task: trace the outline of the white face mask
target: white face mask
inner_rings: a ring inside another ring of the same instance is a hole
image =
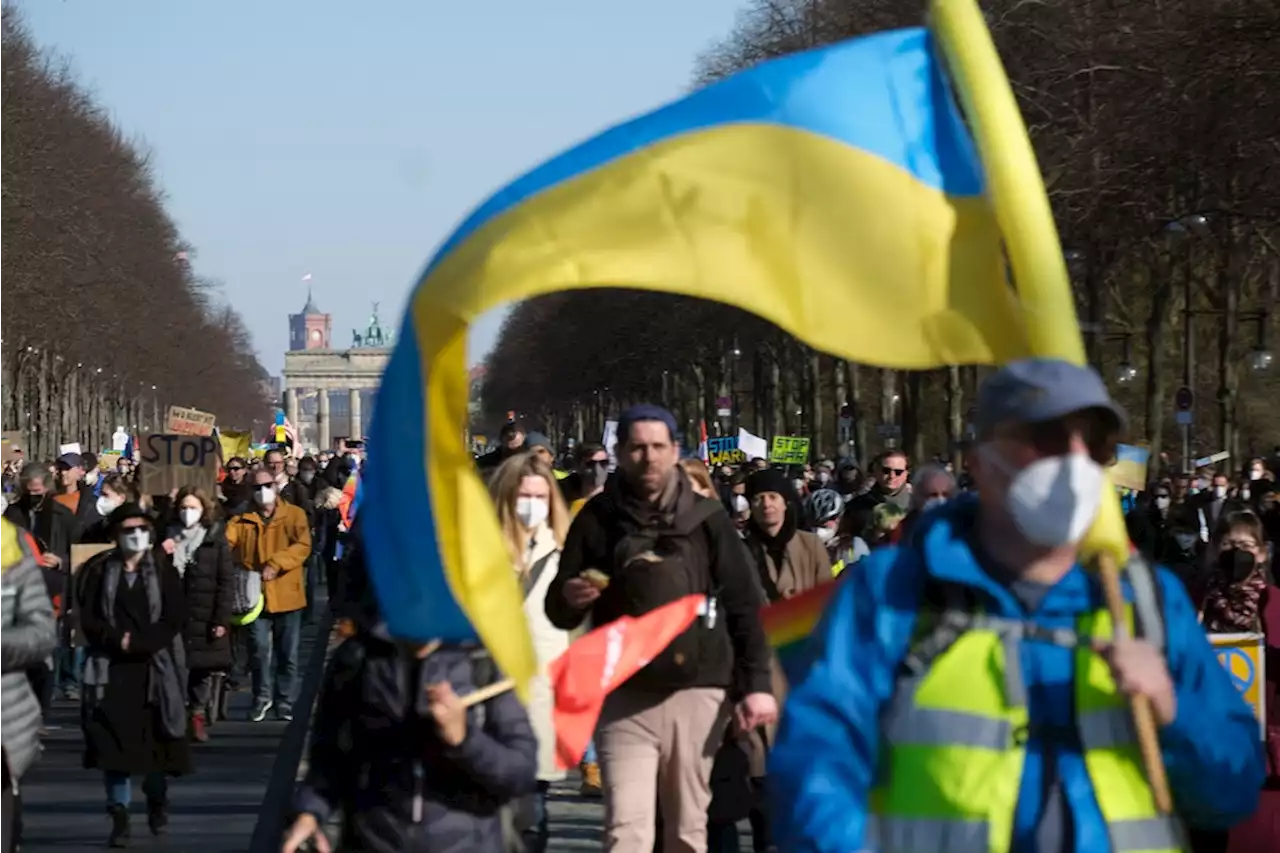
[[[1163,510],[1168,509],[1171,504],[1171,499],[1168,497],[1156,497],[1155,504],[1158,509]]]
[[[1249,487],[1245,486],[1239,491],[1239,496],[1242,501],[1249,501],[1251,497],[1251,491]]]
[[[97,513],[104,518],[108,517],[117,508],[122,505],[123,501],[118,498],[114,498],[104,495],[97,498],[95,506]]]
[[[97,483],[99,475],[99,471],[95,468],[86,472],[84,479],[85,484],[91,486]]]
[[[184,528],[193,528],[198,524],[202,517],[203,511],[197,508],[185,507],[180,510],[180,517]]]
[[[549,505],[547,499],[528,497],[518,497],[516,504],[516,514],[525,528],[530,529],[534,528],[546,521],[549,516]]]
[[[748,500],[742,495],[734,495],[733,504],[735,512],[741,514],[749,511],[750,507]]]
[[[805,480],[801,479],[797,479],[793,481],[793,486],[796,492],[801,494],[806,488],[807,484]]]
[[[816,529],[815,532],[819,539],[825,544],[827,544],[834,540],[836,533],[834,529],[824,526]]]
[[[988,445],[982,457],[1011,477],[1006,498],[1007,508],[1015,524],[1029,543],[1049,548],[1077,543],[1084,536],[1097,514],[1101,500],[1104,475],[1102,468],[1087,455],[1077,454],[1047,457],[1037,460],[1021,470],[1016,471]]]
[[[1213,493],[1216,499],[1222,500],[1226,497],[1228,490],[1227,486],[1215,486],[1213,489]]]
[[[270,507],[276,502],[276,492],[274,487],[267,485],[255,487],[255,499],[262,507]]]
[[[1262,479],[1263,473],[1260,469],[1251,469],[1249,476],[1250,481],[1257,481]]]
[[[133,528],[120,533],[118,543],[121,550],[129,554],[135,554],[145,551],[151,547],[151,536],[148,530],[141,528]]]

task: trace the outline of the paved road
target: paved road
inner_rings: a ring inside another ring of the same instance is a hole
[[[153,839],[145,823],[145,799],[135,778],[133,797],[133,849],[179,853],[243,853],[248,849],[287,724],[271,720],[261,723],[246,722],[251,702],[247,690],[230,696],[230,720],[216,724],[208,743],[192,745],[196,773],[170,782],[171,818],[169,833]],[[45,754],[23,781],[24,825],[23,853],[47,853],[104,849],[109,827],[100,772],[81,767],[83,742],[78,720],[79,705],[57,700],[50,716],[51,731],[44,740]],[[303,631],[300,662],[303,669],[309,663],[315,628]]]

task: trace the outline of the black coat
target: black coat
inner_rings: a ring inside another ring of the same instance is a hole
[[[229,628],[236,580],[235,570],[223,525],[218,523],[207,531],[204,540],[182,573],[187,615],[183,630],[188,669],[193,670],[225,670],[231,668],[232,658],[229,630],[221,638],[214,635],[214,627]]]
[[[158,707],[148,702],[149,659],[157,652],[171,646],[186,617],[181,579],[162,550],[153,551],[160,582],[163,614],[154,624],[150,621],[145,581],[141,577],[130,587],[122,576],[112,605],[115,625],[109,623],[102,599],[106,562],[120,558],[115,548],[90,560],[81,570],[80,592],[82,596],[81,625],[91,653],[104,652],[110,657],[108,682],[100,699],[91,698],[95,688],[85,687],[91,709],[85,728],[85,767],[135,774],[159,771],[178,776],[192,771],[190,753],[185,736],[173,740],[164,734]],[[131,634],[128,651],[120,649],[124,632]]]
[[[460,696],[493,679],[478,677],[477,662],[465,649],[442,648],[420,661],[411,659],[386,640],[362,632],[337,648],[328,667],[313,727],[307,774],[297,794],[296,809],[316,815],[322,823],[335,811],[343,815],[342,850],[369,853],[502,853],[505,849],[499,807],[535,790],[537,741],[524,708],[510,690],[470,708],[467,734],[459,746],[449,747],[439,738],[436,724],[427,716],[425,694],[428,682],[448,681]]]
[[[66,591],[66,581],[70,567],[70,555],[71,545],[77,542],[79,531],[74,513],[57,502],[51,493],[34,503],[33,512],[22,501],[12,504],[5,510],[4,515],[10,522],[28,531],[36,539],[41,551],[55,554],[62,560],[58,569],[42,568],[42,575],[51,598],[62,597]]]

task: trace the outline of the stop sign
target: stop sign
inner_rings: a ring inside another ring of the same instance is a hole
[[[1189,387],[1183,386],[1176,392],[1175,399],[1176,410],[1185,412],[1191,410],[1193,405],[1193,395],[1192,391]]]

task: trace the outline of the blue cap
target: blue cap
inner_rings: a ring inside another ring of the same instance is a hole
[[[1116,431],[1122,430],[1128,422],[1123,409],[1112,400],[1103,380],[1094,369],[1051,358],[1027,358],[1011,362],[986,378],[979,390],[974,426],[979,436],[989,435],[996,425],[1006,423],[1038,423],[1054,420],[1079,411],[1098,410],[1112,417]]]
[[[631,406],[620,414],[618,422],[618,438],[620,442],[624,442],[628,439],[631,426],[637,422],[652,421],[664,423],[668,428],[673,441],[677,432],[676,421],[673,415],[663,407],[652,404],[642,403]]]

